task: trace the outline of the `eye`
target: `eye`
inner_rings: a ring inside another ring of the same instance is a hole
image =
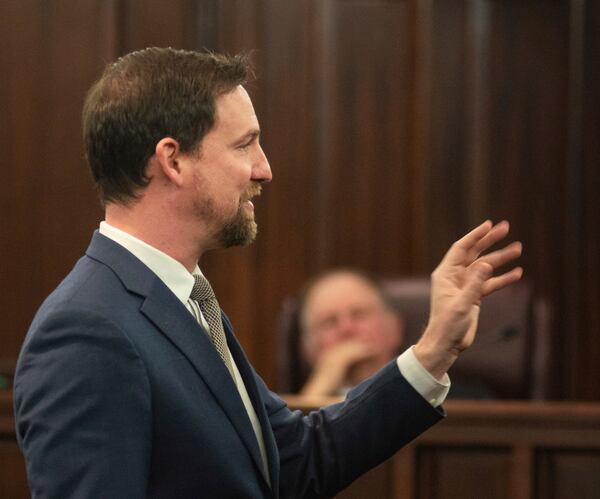
[[[318,321],[316,325],[316,328],[321,331],[326,331],[331,329],[336,325],[337,319],[335,316],[327,316]]]
[[[371,310],[366,308],[358,308],[353,310],[352,311],[352,317],[356,320],[362,320],[370,316],[371,314]]]
[[[248,136],[246,142],[242,143],[237,146],[236,145],[236,149],[241,151],[244,152],[248,150],[255,142],[258,142],[258,133],[256,133]]]

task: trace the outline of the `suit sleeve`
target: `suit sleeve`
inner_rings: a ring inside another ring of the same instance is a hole
[[[15,410],[18,438],[26,459],[30,489],[34,498],[64,499],[69,497],[138,499],[145,496],[150,454],[151,428],[150,391],[145,369],[132,344],[118,327],[105,318],[89,311],[64,310],[48,317],[28,334],[20,358],[15,379]]]
[[[281,465],[280,490],[282,498],[295,497],[312,498],[333,496],[362,474],[390,457],[399,449],[446,415],[441,408],[433,408],[401,375],[394,361],[371,378],[351,390],[344,402],[321,409],[305,416],[299,411],[290,411],[284,401],[269,391],[260,379],[259,386],[267,401],[267,410],[277,443]]]

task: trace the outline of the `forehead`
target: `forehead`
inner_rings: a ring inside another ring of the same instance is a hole
[[[344,273],[342,274],[336,274],[326,277],[315,285],[306,298],[305,309],[306,315],[314,316],[324,314],[331,313],[332,311],[360,306],[369,306],[374,304],[383,305],[379,295],[372,285],[359,276],[352,274]]]
[[[249,95],[243,86],[239,85],[234,89],[215,98],[215,125],[213,130],[225,131],[249,128],[258,128],[258,121],[251,99]]]

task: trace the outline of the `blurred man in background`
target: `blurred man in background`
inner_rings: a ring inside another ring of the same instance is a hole
[[[309,368],[308,375],[303,377],[304,382],[299,392],[306,396],[333,396],[344,395],[352,388],[375,373],[407,347],[408,337],[416,341],[421,331],[408,331],[398,305],[380,283],[365,273],[355,269],[333,269],[316,276],[305,287],[300,296],[298,307],[301,365]],[[481,377],[458,380],[454,379],[447,398],[462,399],[485,399],[496,398],[494,392],[482,382]]]
[[[301,350],[312,371],[301,392],[304,395],[340,395],[374,373],[400,353],[404,338],[403,320],[390,303],[385,293],[372,279],[356,270],[337,269],[321,274],[308,284],[301,298],[299,313],[301,336]]]

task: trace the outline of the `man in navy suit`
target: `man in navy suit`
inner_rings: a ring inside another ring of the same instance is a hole
[[[23,450],[33,498],[259,498],[331,496],[443,417],[440,406],[450,386],[446,372],[459,353],[473,341],[481,297],[520,278],[520,268],[492,278],[493,270],[520,255],[519,242],[480,257],[481,253],[506,236],[509,224],[485,222],[454,244],[434,273],[430,323],[419,342],[349,393],[345,402],[307,415],[290,411],[281,399],[270,392],[249,364],[226,316],[222,315],[213,297],[201,297],[199,289],[210,288],[197,265],[203,252],[252,242],[257,231],[251,199],[260,193],[261,185],[271,179],[271,169],[259,143],[260,126],[244,86],[250,71],[244,57],[151,48],[126,55],[108,67],[87,95],[83,115],[86,153],[106,214],[85,255],[40,308],[25,339],[15,375],[15,409],[18,438]]]

